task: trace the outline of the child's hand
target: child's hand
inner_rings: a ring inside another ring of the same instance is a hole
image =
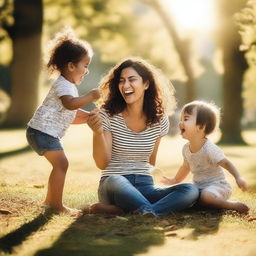
[[[89,93],[93,100],[94,101],[100,98],[100,94],[99,89],[95,88],[96,89],[92,89]]]
[[[162,176],[161,180],[159,181],[163,184],[166,185],[170,185],[174,184],[173,179],[171,179],[165,176]]]
[[[246,191],[247,189],[247,185],[245,181],[240,177],[239,176],[236,180],[236,182],[238,186],[242,191]]]

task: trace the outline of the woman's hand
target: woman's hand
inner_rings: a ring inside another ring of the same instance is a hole
[[[71,124],[82,124],[87,123],[87,121],[89,117],[89,112],[82,109],[78,109],[76,113],[76,114],[75,118]]]
[[[103,132],[102,120],[101,116],[99,112],[99,109],[94,109],[94,110],[90,112],[89,117],[87,123],[92,130],[93,132],[93,157],[98,168],[104,170],[108,164],[111,158],[112,144],[112,136],[110,132],[104,131]]]
[[[89,117],[88,118],[87,123],[94,133],[98,134],[102,134],[103,132],[102,122],[101,117],[99,111],[99,109],[95,109],[93,110],[89,113]]]

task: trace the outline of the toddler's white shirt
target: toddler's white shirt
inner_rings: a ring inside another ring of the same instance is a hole
[[[225,179],[224,173],[222,167],[217,164],[226,157],[225,156],[221,149],[213,143],[207,139],[207,140],[200,150],[194,153],[191,152],[189,148],[189,143],[186,143],[183,148],[183,154],[184,160],[188,162],[190,167],[190,171],[192,172],[193,176],[193,181],[195,185],[202,189],[215,183],[223,182],[227,183]]]
[[[66,95],[70,95],[74,97],[78,97],[78,91],[75,85],[67,80],[63,76],[59,76],[59,78],[55,82],[48,93],[42,104],[36,111],[34,115],[27,125],[30,127],[50,135],[54,137],[59,138],[63,137],[67,129],[75,118],[77,110],[69,110],[64,107],[61,101],[60,97]]]

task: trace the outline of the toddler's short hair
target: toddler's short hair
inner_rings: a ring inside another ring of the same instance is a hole
[[[196,125],[199,125],[200,127],[204,127],[204,131],[206,135],[212,133],[215,129],[219,127],[220,115],[220,111],[218,107],[213,103],[209,103],[202,101],[193,101],[191,102],[186,104],[182,109],[182,113],[188,113],[190,116],[195,108],[196,114]]]

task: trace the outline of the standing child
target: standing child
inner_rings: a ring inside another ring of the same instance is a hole
[[[49,161],[53,168],[49,178],[47,195],[44,203],[49,206],[54,210],[58,212],[64,212],[72,214],[76,214],[78,210],[69,208],[63,205],[62,200],[63,191],[65,178],[68,167],[68,161],[63,150],[60,140],[63,136],[71,123],[76,124],[87,123],[88,113],[78,108],[92,101],[97,100],[100,96],[98,89],[93,89],[88,93],[79,97],[76,85],[80,84],[85,76],[89,73],[88,67],[92,57],[93,52],[89,44],[76,38],[71,29],[66,29],[57,34],[51,43],[50,58],[47,64],[48,71],[57,72],[59,76],[51,88],[42,104],[37,110],[31,120],[29,121],[26,135],[29,143],[33,150],[44,157]]]
[[[224,173],[221,167],[222,167],[229,171],[234,177],[239,188],[243,191],[247,190],[247,186],[234,165],[226,158],[221,149],[211,142],[206,136],[213,132],[218,125],[220,116],[218,108],[212,104],[199,101],[194,101],[184,106],[181,113],[181,119],[179,125],[182,137],[189,141],[183,148],[183,153],[184,161],[174,178],[163,177],[162,182],[166,185],[171,185],[181,182],[188,174],[190,170],[193,175],[193,183],[198,186],[200,190],[200,203],[210,207],[235,210],[241,213],[247,213],[249,209],[248,206],[240,202],[227,201],[231,194],[231,187],[225,179]]]

